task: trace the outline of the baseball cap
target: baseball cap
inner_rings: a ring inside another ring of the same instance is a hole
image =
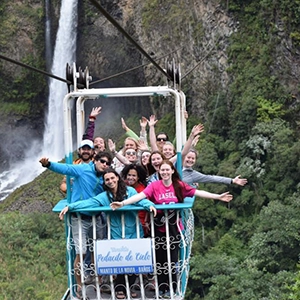
[[[85,146],[88,146],[92,149],[94,149],[94,146],[93,141],[86,139],[84,140],[82,140],[79,146],[79,149]]]

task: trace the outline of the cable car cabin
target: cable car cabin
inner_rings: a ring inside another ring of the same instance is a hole
[[[152,213],[147,212],[146,217],[141,220],[137,212],[144,209],[137,205],[131,205],[112,211],[110,207],[101,207],[88,211],[93,213],[91,225],[92,238],[87,240],[85,257],[83,252],[85,248],[85,238],[80,235],[80,229],[86,216],[72,211],[66,214],[67,256],[68,282],[68,290],[62,299],[80,299],[77,292],[78,288],[75,278],[76,274],[80,275],[82,284],[80,295],[82,299],[184,299],[189,270],[189,263],[194,232],[194,222],[192,208],[194,199],[186,198],[182,204],[155,205],[159,212],[155,218]],[[79,246],[77,250],[83,263],[74,268],[75,244],[71,232],[73,218],[77,218],[79,225]],[[97,225],[107,232],[107,236],[102,239],[96,239]],[[54,207],[53,212],[60,212],[67,204],[67,200],[62,200]],[[136,212],[135,222],[127,223],[126,214]],[[125,238],[127,230],[136,232],[136,238],[130,239]],[[122,232],[122,239],[112,239],[116,230]],[[103,216],[107,219],[105,223],[97,220]],[[89,255],[93,256],[87,264],[85,258]],[[157,231],[162,232],[157,235]]]
[[[184,203],[163,205],[155,205],[160,212],[155,219],[152,213],[146,213],[147,218],[140,219],[138,212],[144,210],[140,205],[131,205],[112,211],[110,207],[104,206],[94,209],[86,210],[80,209],[80,213],[91,212],[92,216],[81,214],[74,211],[67,213],[65,217],[68,288],[61,300],[73,299],[184,299],[188,279],[190,255],[194,232],[194,223],[192,209],[194,199],[186,198]],[[72,126],[71,101],[76,101],[76,118],[77,144],[80,144],[84,126],[84,101],[102,97],[106,99],[112,97],[135,97],[159,95],[165,97],[173,96],[175,103],[177,169],[181,175],[181,149],[186,139],[185,96],[174,83],[174,89],[168,86],[92,89],[87,88],[82,90],[77,88],[77,70],[75,62],[72,71],[74,89],[67,94],[63,100],[65,156],[66,163],[72,164],[73,142]],[[71,192],[70,179],[67,175],[67,199],[61,200],[52,210],[58,214],[71,200]],[[83,233],[87,231],[86,224],[90,224],[91,238],[87,240]],[[126,238],[128,231],[134,232],[130,239]],[[97,236],[98,230],[102,231],[102,236]],[[116,230],[121,234],[116,238]],[[129,213],[135,217],[128,218]],[[75,234],[78,239],[72,239]],[[91,80],[88,75],[86,81]],[[77,232],[72,232],[75,227]]]

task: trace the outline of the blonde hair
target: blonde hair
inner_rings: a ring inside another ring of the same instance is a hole
[[[133,138],[131,137],[127,137],[124,141],[124,145],[122,150],[122,154],[125,155],[125,144],[127,140],[129,140],[133,142],[134,142],[135,146],[134,150],[137,151],[138,151],[138,145],[137,141]],[[132,147],[129,148],[132,149]]]

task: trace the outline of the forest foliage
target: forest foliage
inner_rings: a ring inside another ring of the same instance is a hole
[[[242,187],[207,184],[198,188],[220,193],[229,190],[235,197],[229,205],[197,198],[193,210],[195,217],[195,238],[186,300],[205,300],[300,299],[300,277],[298,269],[300,230],[299,208],[300,202],[300,181],[299,102],[283,82],[283,76],[290,77],[289,70],[279,69],[274,55],[281,40],[278,26],[279,22],[292,44],[290,51],[295,52],[300,44],[300,1],[260,0],[250,1],[230,0],[219,2],[239,23],[239,30],[231,36],[227,52],[230,66],[227,71],[231,79],[227,92],[220,91],[220,86],[213,86],[207,98],[206,108],[205,130],[197,147],[199,154],[196,168],[203,173],[232,177],[240,174],[249,180],[247,186]],[[57,299],[63,295],[66,285],[63,228],[54,215],[20,215],[11,214],[1,214],[0,238],[1,262],[5,267],[1,269],[0,292],[8,300],[13,290],[17,296],[13,299]],[[169,132],[172,140],[175,130],[169,126],[175,121],[171,112],[158,122],[156,130]],[[150,28],[154,17],[148,11],[160,1],[147,1],[144,23]],[[53,187],[44,182],[43,193],[45,200],[52,199]],[[127,119],[129,127],[138,132],[137,115]],[[188,121],[188,133],[198,121],[191,112]],[[172,11],[177,13],[183,2],[178,0],[178,7],[172,3]],[[168,22],[167,11],[162,21]],[[12,194],[9,201],[17,200]]]

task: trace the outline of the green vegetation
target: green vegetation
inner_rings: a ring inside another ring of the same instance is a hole
[[[6,53],[15,52],[20,56],[19,61],[25,64],[42,70],[46,68],[43,54],[44,50],[44,27],[35,25],[43,23],[44,14],[42,7],[27,3],[21,6],[17,3],[7,2],[5,5],[1,3],[0,10],[4,12],[0,14],[0,24],[1,28],[0,37],[0,48],[2,54]],[[44,91],[47,83],[44,76],[31,70],[19,67],[10,62],[0,61],[0,83],[1,87],[0,96],[0,101],[3,112],[7,114],[14,113],[22,115],[34,115],[43,111],[44,103],[40,101],[39,97]],[[12,40],[19,38],[15,43],[20,45],[20,49],[12,49]],[[21,49],[23,47],[30,47],[31,49]],[[28,44],[29,39],[34,44]],[[24,30],[24,24],[27,24]]]
[[[60,299],[64,293],[67,285],[65,265],[65,243],[63,223],[59,221],[57,216],[53,214],[34,214],[24,215],[17,213],[0,214],[0,255],[1,259],[0,284],[0,298],[3,300],[8,300],[12,299],[19,300],[27,299],[44,300]]]
[[[205,130],[197,147],[199,154],[196,168],[204,173],[233,177],[240,174],[250,182],[244,187],[201,184],[198,188],[216,192],[231,191],[235,199],[228,205],[214,201],[197,199],[193,210],[195,217],[195,238],[189,283],[186,300],[213,299],[231,300],[276,299],[300,299],[299,255],[300,223],[298,214],[300,202],[299,173],[300,169],[299,114],[299,85],[292,88],[290,81],[297,81],[289,67],[289,56],[298,51],[300,36],[300,1],[258,0],[252,1],[230,0],[218,2],[232,19],[239,22],[237,29],[230,37],[227,49],[229,85],[224,89],[216,66],[216,72],[205,79],[201,92],[204,100],[199,107],[204,110],[198,113],[189,109],[188,134],[201,115]],[[1,262],[5,266],[0,272],[0,292],[10,300],[13,286],[18,299],[60,299],[66,288],[66,277],[64,273],[64,249],[63,228],[54,214],[44,216],[10,214],[1,214],[0,235]],[[194,16],[189,1],[172,1],[148,0],[143,2],[142,22],[144,30],[150,34],[159,32],[163,40],[162,48],[175,39],[177,47],[188,27],[191,41],[196,43],[194,49],[203,42],[204,30],[201,21]],[[61,177],[46,171],[33,182],[17,190],[0,205],[2,211],[18,200],[50,202],[53,206],[61,197],[58,188]],[[19,72],[14,79],[12,89],[4,97],[6,104],[0,107],[7,113],[14,111],[25,113],[34,107],[27,101],[36,97],[42,88],[42,78]],[[161,117],[155,131],[166,131],[171,139],[175,138],[173,105],[156,95],[151,103],[154,110],[168,112]],[[120,116],[118,111],[110,115],[110,120],[102,121],[100,135],[112,137],[120,146],[126,135],[120,135]],[[16,18],[12,15],[4,17],[5,6],[0,3],[0,23],[3,29],[0,33],[0,46],[7,47],[8,34],[12,34],[18,29]],[[182,86],[186,94],[189,108],[196,97],[190,87],[195,82],[189,76]],[[128,126],[138,133],[140,114],[124,117]],[[40,54],[25,57],[22,61],[40,68],[44,61],[36,59]],[[0,69],[1,97],[6,91],[7,82]],[[87,19],[93,21],[96,15],[89,5]],[[51,239],[59,244],[54,247],[49,243]],[[281,45],[282,41],[287,41],[288,47]],[[26,16],[32,15],[26,10]]]

